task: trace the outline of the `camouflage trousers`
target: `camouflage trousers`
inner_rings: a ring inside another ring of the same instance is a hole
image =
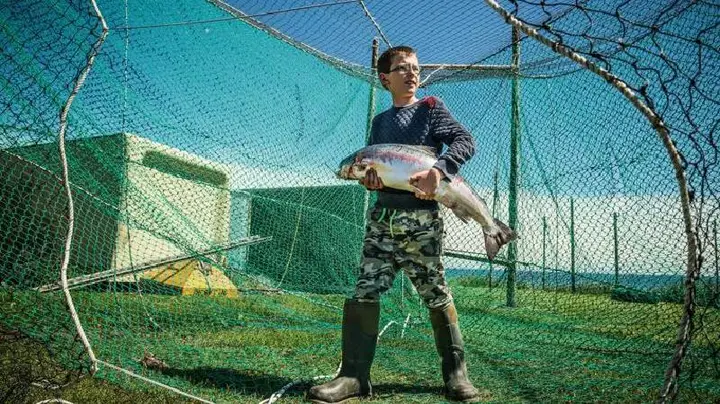
[[[438,211],[428,210],[397,210],[378,208],[371,208],[368,212],[366,232],[364,241],[360,273],[356,285],[354,299],[362,301],[378,301],[382,293],[390,289],[399,270],[403,270],[428,308],[443,307],[453,301],[444,276],[444,268],[441,260],[442,248],[442,239],[444,234],[443,221]]]

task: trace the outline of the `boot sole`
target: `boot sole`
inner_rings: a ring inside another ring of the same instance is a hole
[[[309,402],[317,404],[338,404],[349,403],[353,401],[359,401],[367,399],[371,399],[371,396],[353,396],[355,397],[350,397],[338,402],[328,402],[316,399],[308,399]]]
[[[448,400],[452,402],[463,403],[475,403],[480,401],[480,399],[479,397],[475,397],[466,399],[458,399],[456,398],[444,397]]]
[[[464,399],[456,397],[450,396],[447,393],[447,389],[443,388],[442,394],[444,398],[451,402],[468,403],[472,403],[481,401],[481,398],[479,394],[475,396],[466,398]]]

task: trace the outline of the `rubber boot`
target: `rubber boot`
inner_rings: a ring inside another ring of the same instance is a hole
[[[376,349],[380,306],[378,302],[360,302],[348,299],[345,303],[342,330],[342,362],[341,369],[337,377],[327,383],[311,387],[307,394],[307,399],[316,403],[341,403],[356,397],[368,397],[372,395],[372,388],[370,380],[370,370]]]
[[[457,320],[457,314],[454,304],[450,304],[444,308],[430,309],[430,316],[435,338],[437,350],[442,360],[442,372],[445,385],[443,392],[448,400],[464,402],[474,402],[479,400],[479,393],[469,380],[464,355],[464,344]]]

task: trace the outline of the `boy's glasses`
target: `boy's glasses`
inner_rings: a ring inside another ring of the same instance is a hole
[[[415,74],[419,74],[420,72],[420,67],[417,65],[403,64],[401,64],[389,70],[390,73],[398,71],[401,74],[406,74],[410,72],[414,73]]]

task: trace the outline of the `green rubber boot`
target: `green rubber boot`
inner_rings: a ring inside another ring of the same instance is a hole
[[[457,320],[457,314],[454,304],[450,303],[446,308],[430,309],[430,318],[434,333],[437,350],[442,360],[442,372],[445,385],[443,392],[448,400],[464,402],[475,402],[479,400],[479,393],[469,380],[464,354],[464,344]]]
[[[311,387],[307,394],[307,399],[312,402],[321,404],[334,403],[342,403],[350,399],[361,397],[368,397],[372,395],[372,388],[370,380],[370,370],[374,356],[377,342],[380,305],[379,302],[360,302],[349,299],[345,301],[342,331],[342,364],[341,369],[337,377],[327,383]]]

